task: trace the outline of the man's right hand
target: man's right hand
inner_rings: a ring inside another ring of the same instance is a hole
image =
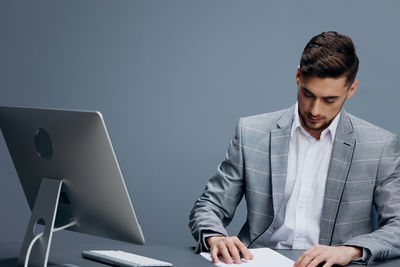
[[[226,264],[230,264],[234,263],[238,264],[241,263],[241,254],[245,260],[252,260],[253,256],[244,244],[235,236],[230,237],[220,236],[213,236],[205,238],[210,248],[210,251],[213,262],[215,263],[219,262],[218,257],[221,254]],[[231,261],[233,257],[234,262]]]

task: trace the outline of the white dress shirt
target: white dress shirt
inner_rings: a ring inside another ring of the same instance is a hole
[[[332,122],[329,127],[323,130],[318,140],[311,136],[301,125],[298,113],[298,104],[296,103],[294,119],[292,126],[288,154],[287,178],[285,188],[282,205],[277,217],[274,231],[270,239],[268,246],[276,249],[308,249],[313,245],[319,243],[320,225],[320,219],[323,206],[326,180],[333,146],[336,131],[340,115],[340,112]]]

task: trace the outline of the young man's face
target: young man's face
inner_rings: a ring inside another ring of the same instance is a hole
[[[321,78],[313,76],[309,77],[301,77],[299,72],[300,68],[298,67],[296,75],[296,80],[298,87],[298,110],[301,123],[304,129],[315,138],[319,139],[321,132],[329,126],[332,121],[339,112],[346,99],[351,97],[355,92],[358,82],[356,79],[350,86],[346,84],[346,77],[334,78]]]

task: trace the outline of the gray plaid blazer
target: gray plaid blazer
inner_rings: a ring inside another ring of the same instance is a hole
[[[398,136],[351,115],[344,110],[342,111],[336,134],[328,173],[322,214],[321,218],[319,243],[325,245],[351,245],[366,248],[370,251],[367,264],[400,255],[400,141]],[[275,228],[275,219],[281,207],[285,186],[290,132],[293,120],[294,106],[288,109],[249,117],[241,118],[237,126],[235,135],[229,146],[225,159],[218,167],[217,173],[209,181],[204,192],[196,202],[190,214],[189,226],[194,237],[198,242],[196,252],[203,249],[202,234],[207,232],[228,235],[224,227],[231,221],[239,201],[245,196],[248,214],[247,219],[238,236],[249,248],[266,246]],[[373,232],[371,218],[371,209],[374,204],[378,213],[378,229]]]

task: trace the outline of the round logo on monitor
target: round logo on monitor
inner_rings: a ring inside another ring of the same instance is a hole
[[[54,150],[53,152],[53,147],[52,142],[50,136],[46,130],[42,128],[41,128],[37,130],[35,134],[34,141],[36,149],[37,152],[40,157],[46,160],[50,160],[52,157]]]

